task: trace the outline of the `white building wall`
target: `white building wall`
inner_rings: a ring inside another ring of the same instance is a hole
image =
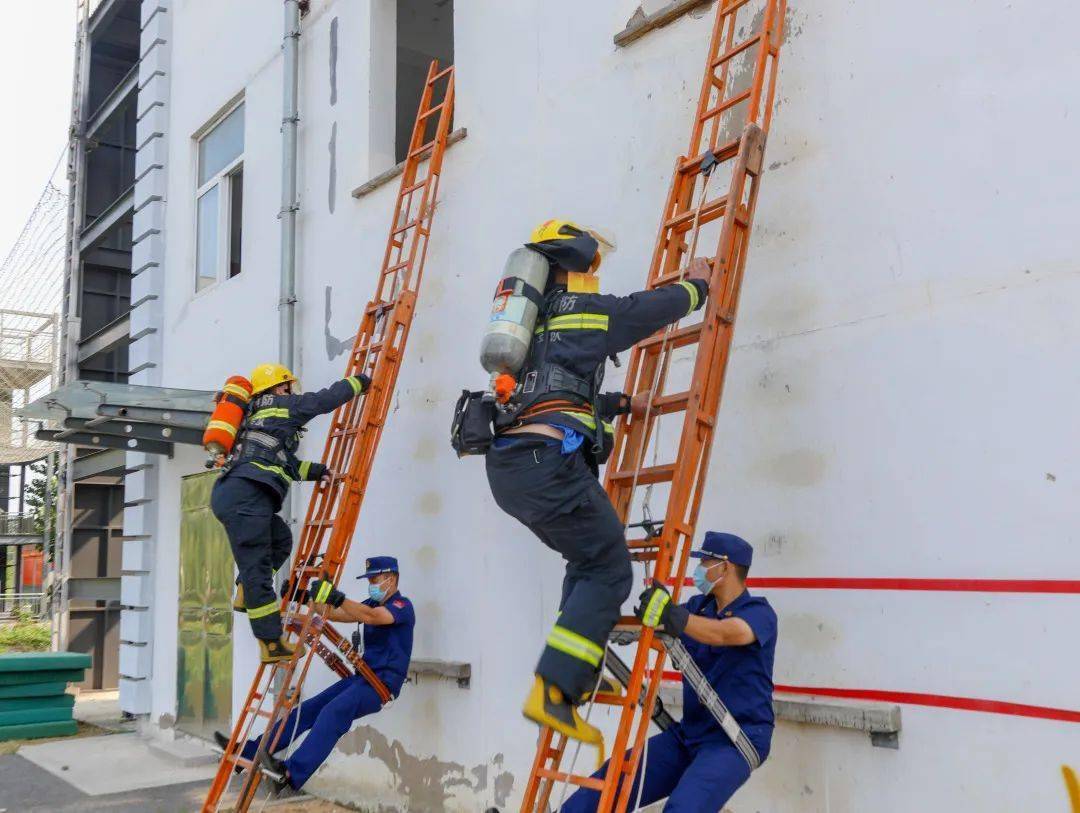
[[[754,576],[1074,579],[1078,570],[1075,346],[1080,282],[1073,231],[1080,200],[1067,166],[1080,135],[1072,77],[1080,68],[1070,32],[1080,21],[1080,8],[1060,0],[1033,9],[1007,2],[874,4],[792,2],[771,144],[701,526],[737,530],[757,547]],[[673,159],[686,145],[712,13],[687,17],[621,50],[610,41],[636,8],[634,0],[584,3],[457,3],[455,22],[458,103],[455,124],[470,132],[447,156],[423,288],[395,405],[362,512],[349,574],[370,554],[393,553],[402,560],[402,588],[417,606],[416,656],[470,662],[471,688],[430,680],[408,688],[392,708],[357,726],[313,786],[334,797],[403,810],[513,808],[526,780],[536,732],[518,709],[559,595],[560,561],[493,505],[479,459],[456,460],[446,439],[451,407],[460,389],[483,383],[475,355],[493,286],[507,253],[543,218],[562,215],[613,229],[620,244],[603,277],[608,290],[628,293],[643,282]],[[281,14],[278,4],[186,0],[173,6],[165,260],[162,281],[162,384],[208,389],[276,354],[280,175]],[[1075,595],[767,589],[780,615],[777,683],[924,693],[1078,709]],[[393,20],[382,0],[313,1],[301,42],[302,63],[298,323],[300,371],[308,389],[338,377],[381,258],[396,184],[356,200],[348,192],[388,165]],[[899,751],[871,747],[867,735],[782,723],[769,761],[729,806],[735,811],[1065,810],[1060,762],[1080,759],[1080,727],[1073,723],[905,704]],[[193,296],[195,132],[241,93],[246,104],[244,273]],[[201,454],[183,448],[161,465],[155,539],[152,716],[161,725],[175,715],[176,563],[180,476],[200,470]],[[255,664],[255,648],[245,624],[237,624],[233,693],[239,707]],[[331,27],[337,20],[337,97],[331,103]],[[313,423],[305,451],[317,458],[326,420]],[[331,681],[320,667],[307,681],[308,694]]]
[[[170,0],[149,1],[142,4],[136,136],[137,151],[132,245],[132,271],[129,364],[129,384],[161,386],[163,382],[162,358],[163,278],[164,238],[168,152],[165,135],[168,130],[170,71]],[[121,588],[120,699],[122,711],[143,716],[151,711],[151,687],[156,636],[154,626],[156,569],[154,560],[161,542],[156,532],[160,527],[157,515],[161,460],[154,455],[132,452],[127,455]],[[175,605],[169,618],[176,619]],[[171,592],[175,603],[175,580]]]

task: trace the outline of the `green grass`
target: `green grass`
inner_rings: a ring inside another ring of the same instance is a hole
[[[11,625],[0,628],[0,653],[11,652],[22,652],[49,651],[51,644],[51,633],[49,625],[45,623],[29,621],[18,621]]]

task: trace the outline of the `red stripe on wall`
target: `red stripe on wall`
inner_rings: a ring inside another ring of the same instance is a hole
[[[945,708],[968,711],[1000,714],[1075,723],[1080,723],[1080,711],[991,700],[924,693],[824,687],[806,687],[775,684],[775,691],[781,693],[854,699]],[[664,681],[681,682],[681,673],[667,670],[663,673]]]
[[[760,588],[913,591],[1068,594],[1080,594],[1080,580],[1034,580],[871,578],[791,577],[752,577],[747,580],[748,587]],[[683,583],[688,586],[693,586],[693,580],[688,577]]]

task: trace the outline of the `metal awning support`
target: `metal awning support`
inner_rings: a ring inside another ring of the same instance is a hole
[[[137,62],[120,83],[99,106],[90,118],[86,126],[84,136],[90,139],[104,123],[108,121],[119,108],[133,98],[138,85],[139,66]]]
[[[39,429],[35,436],[39,439],[84,446],[171,455],[175,443],[200,445],[203,431],[213,409],[213,392],[90,381],[77,381],[63,386],[16,412],[25,419],[54,422],[60,429]]]
[[[105,236],[107,232],[124,219],[133,213],[134,195],[134,184],[123,193],[98,217],[82,231],[79,240],[79,248],[81,252],[85,252]]]
[[[126,406],[110,403],[104,403],[97,408],[97,414],[104,417],[130,420],[158,424],[179,429],[198,430],[200,436],[206,425],[210,413],[163,408],[130,406]]]
[[[127,473],[126,456],[123,451],[116,449],[104,449],[75,458],[73,466],[73,480],[78,481],[104,475],[122,475]]]
[[[130,324],[130,312],[123,314],[116,319],[92,334],[79,340],[78,361],[81,364],[95,355],[112,349],[129,340]]]
[[[109,449],[122,449],[126,451],[134,451],[171,456],[174,444],[158,441],[142,440],[111,435],[79,432],[71,433],[50,430],[40,429],[35,432],[36,439],[50,442],[65,443],[73,445]]]
[[[64,421],[64,430],[75,430],[79,432],[93,432],[125,438],[197,445],[201,445],[202,430],[179,428],[166,425],[118,420],[104,416],[90,421],[77,418],[71,418]]]

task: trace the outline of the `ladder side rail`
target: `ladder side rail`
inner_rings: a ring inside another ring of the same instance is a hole
[[[365,402],[365,419],[362,431],[368,436],[356,446],[357,450],[367,449],[369,458],[361,468],[359,494],[365,493],[372,469],[373,457],[384,427],[400,368],[401,358],[412,324],[417,296],[416,290],[421,279],[428,241],[429,227],[433,217],[440,175],[439,169],[442,161],[454,98],[453,71],[447,83],[444,107],[440,112],[435,143],[422,193],[417,225],[411,228],[410,255],[404,276],[405,282],[398,293],[394,307],[387,317],[389,324],[388,333],[374,372],[372,390],[378,381],[381,389],[371,400],[371,392]],[[360,501],[348,502],[342,517],[342,532],[347,527],[354,527],[360,511]],[[351,545],[352,533],[335,540],[332,536],[331,547],[337,542],[335,559],[343,561]],[[403,187],[416,177],[415,170],[403,179]],[[430,81],[424,95],[430,105],[432,87]],[[433,62],[429,76],[434,74],[437,63]],[[415,280],[413,286],[408,285],[411,279]],[[422,136],[414,133],[414,140]]]
[[[701,482],[707,469],[706,438],[711,439],[716,407],[706,416],[707,425],[701,426],[702,400],[710,407],[714,399],[699,398],[690,401],[684,418],[677,459],[681,463],[669,493],[659,553],[653,567],[653,577],[663,583],[669,579],[676,553],[680,553],[678,577],[672,591],[676,601],[681,592],[682,580],[694,529],[692,523],[682,537],[682,545],[677,544],[675,524],[682,522],[687,513],[695,483]],[[657,680],[662,671],[663,654],[657,654],[654,663],[660,664],[650,669],[648,662],[654,634],[652,628],[643,628],[635,656],[628,696],[637,698],[644,671],[649,670],[653,676],[646,694],[645,706],[628,759],[625,750],[636,710],[622,715],[612,752],[610,773],[632,777],[636,769],[651,716]],[[699,342],[692,389],[700,393],[712,378],[722,379],[724,371],[709,367],[713,348],[731,344],[718,341],[722,310],[729,296],[725,293],[718,297],[711,297],[706,305],[705,326]],[[726,257],[734,248],[735,207],[728,206],[717,257]],[[739,164],[733,172],[728,200],[741,198],[745,174],[746,150],[741,148]],[[607,783],[598,810],[608,810],[619,783]],[[619,791],[617,810],[624,808],[629,798],[630,788]],[[718,269],[714,267],[714,286]]]
[[[703,150],[701,140],[704,135],[705,118],[714,86],[718,91],[718,106],[729,100],[727,96],[730,61],[726,61],[722,64],[720,77],[716,77],[714,65],[718,55],[721,51],[720,42],[723,41],[723,53],[733,48],[737,8],[726,12],[722,11],[717,16],[714,38],[710,45],[705,81],[702,87],[702,98],[700,99],[694,128],[697,139],[691,147],[690,155],[696,155],[715,148],[718,142],[720,123],[724,115],[720,114],[711,117],[709,121],[710,133],[708,143]]]
[[[620,418],[605,486],[622,519],[632,507],[636,484],[612,477],[613,472],[640,472],[655,420],[663,414],[684,411],[676,464],[656,553],[643,553],[641,559],[654,561],[653,575],[665,582],[674,578],[673,597],[681,591],[701,504],[731,343],[758,191],[764,138],[771,121],[787,0],[766,0],[760,32],[733,51],[737,12],[748,0],[722,0],[713,30],[706,75],[693,128],[690,154],[717,150],[722,120],[734,116],[759,130],[745,130],[736,140],[723,145],[721,162],[734,158],[727,196],[707,202],[703,193],[697,212],[698,223],[724,217],[713,263],[712,294],[696,337],[682,331],[678,347],[698,343],[693,384],[683,399],[665,405],[665,412],[637,421],[627,415]],[[635,775],[661,679],[666,649],[647,628],[641,630],[612,757],[598,810],[625,810],[633,791],[632,782],[620,783],[621,778]],[[683,238],[697,181],[692,162],[682,159],[677,164],[650,271],[650,284],[663,284],[676,277],[687,247]],[[647,340],[633,349],[626,379],[635,394],[652,385],[658,372],[663,376],[670,356],[666,333],[661,342]],[[538,777],[578,780],[557,772],[561,752],[550,749],[551,732],[544,730],[522,809],[532,809]],[[749,88],[728,95],[730,57],[757,47]],[[635,730],[638,699],[646,674],[650,677],[642,703],[643,714]],[[707,110],[713,87],[719,91],[718,104]],[[652,400],[665,395],[658,381]],[[629,755],[625,748],[632,728],[634,735]],[[654,648],[658,652],[650,664],[649,654]]]

